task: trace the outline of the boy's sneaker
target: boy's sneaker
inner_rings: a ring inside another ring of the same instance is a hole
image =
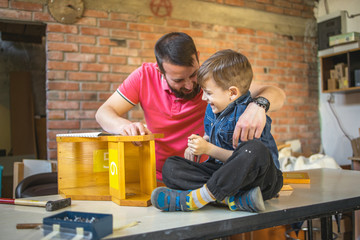
[[[256,187],[247,191],[240,191],[237,195],[233,196],[227,198],[227,202],[230,209],[230,210],[234,211],[238,210],[242,211],[246,211],[255,212],[264,211],[265,209],[264,203],[260,187]]]
[[[163,211],[167,211],[171,212],[178,211],[190,211],[187,206],[186,201],[188,197],[189,196],[187,196],[190,191],[191,190],[187,191],[176,190],[164,187],[159,187],[155,189],[154,189],[151,195],[151,201],[152,205],[159,209]]]

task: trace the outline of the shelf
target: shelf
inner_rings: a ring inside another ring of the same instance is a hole
[[[321,92],[326,93],[337,93],[352,92],[360,92],[360,87],[352,87],[348,88],[345,88],[333,90],[324,90]]]
[[[320,57],[321,70],[321,91],[324,93],[339,93],[356,92],[360,92],[360,88],[359,83],[355,83],[355,70],[360,70],[360,48],[356,48],[354,49],[349,49],[345,51],[340,51],[336,53],[329,53],[328,55],[324,55]],[[332,81],[327,81],[332,78]],[[347,83],[347,84],[343,85],[341,84]]]

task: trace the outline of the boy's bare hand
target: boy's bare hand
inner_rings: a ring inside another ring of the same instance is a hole
[[[208,150],[209,144],[203,137],[193,134],[189,137],[188,138],[188,147],[193,155],[198,155],[207,154]]]

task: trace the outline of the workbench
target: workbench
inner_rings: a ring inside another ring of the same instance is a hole
[[[140,207],[120,206],[111,201],[92,201],[76,200],[72,202],[72,206],[55,212],[46,212],[44,208],[8,205],[0,205],[0,236],[6,236],[6,239],[36,239],[35,234],[39,234],[40,230],[16,230],[16,223],[41,223],[43,218],[64,211],[75,211],[113,214],[113,228],[118,228],[139,221],[137,225],[114,232],[105,238],[114,239],[210,239],[282,225],[289,224],[310,219],[321,218],[322,239],[330,239],[332,232],[332,215],[344,212],[354,211],[360,209],[360,189],[358,185],[360,181],[360,171],[329,169],[313,169],[307,171],[311,179],[311,184],[292,184],[293,192],[281,192],[280,197],[265,201],[266,210],[261,213],[253,213],[237,211],[233,212],[226,207],[211,205],[206,206],[202,209],[192,212],[162,212],[152,206],[148,207]],[[37,199],[47,199],[52,200],[62,198],[58,195],[52,196],[38,197]]]

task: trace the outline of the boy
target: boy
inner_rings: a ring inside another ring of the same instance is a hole
[[[278,154],[276,144],[270,132],[271,128],[271,120],[267,115],[267,121],[260,138],[240,143],[234,151],[232,147],[232,135],[237,121],[249,103],[253,101],[250,95],[249,88],[253,75],[251,65],[245,56],[232,50],[222,50],[213,55],[201,65],[198,74],[198,82],[203,90],[203,100],[208,102],[204,120],[205,132],[204,138],[196,135],[191,135],[188,140],[188,147],[185,152],[185,158],[175,156],[168,158],[163,167],[163,180],[167,187],[161,187],[154,190],[151,199],[152,204],[157,208],[163,211],[191,211],[199,209],[211,202],[217,201],[226,203],[231,210],[241,210],[256,212],[265,210],[263,201],[275,197],[283,185],[282,173],[279,169]],[[210,159],[203,163],[199,163],[192,161],[195,155],[208,154]]]

